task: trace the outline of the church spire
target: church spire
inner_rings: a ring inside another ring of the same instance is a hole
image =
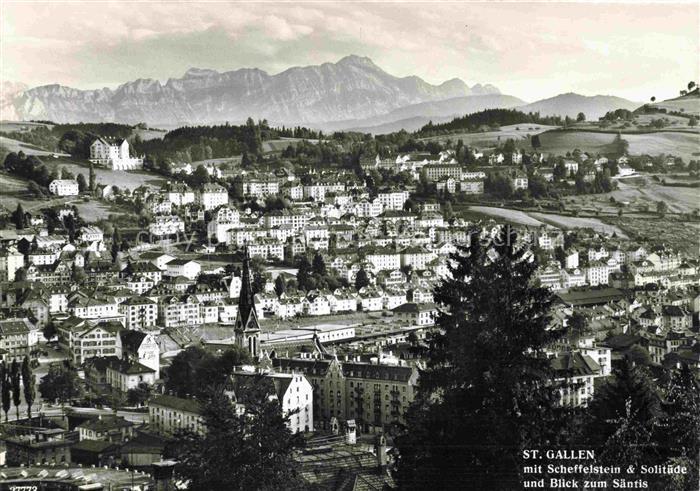
[[[258,352],[258,343],[259,327],[257,314],[254,303],[254,298],[250,270],[250,256],[246,245],[243,250],[243,261],[241,278],[242,282],[238,306],[238,312],[235,325],[235,337],[238,345],[249,350],[252,357],[256,359]]]
[[[244,256],[242,266],[242,280],[241,289],[239,297],[239,313],[243,313],[246,318],[247,318],[251,309],[254,309],[254,297],[252,287],[252,281],[250,271],[250,258],[247,246],[246,244],[243,249]]]

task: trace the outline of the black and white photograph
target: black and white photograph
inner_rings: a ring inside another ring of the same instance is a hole
[[[0,491],[337,491],[700,490],[700,3],[696,0],[554,0],[452,1],[0,0]]]

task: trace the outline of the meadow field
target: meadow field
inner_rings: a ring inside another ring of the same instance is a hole
[[[609,193],[590,195],[571,196],[564,198],[565,203],[585,209],[593,209],[598,210],[602,213],[616,214],[620,204],[623,208],[640,213],[645,207],[651,212],[655,212],[657,202],[663,201],[667,204],[669,213],[691,213],[700,208],[700,200],[698,192],[698,188],[665,186],[648,175],[642,175],[633,177],[616,180],[619,188]],[[660,174],[661,179],[665,178]]]
[[[133,136],[138,136],[141,140],[145,141],[155,139],[162,139],[168,131],[163,129],[154,129],[148,128],[146,129],[135,127],[132,133]]]
[[[298,142],[303,141],[314,144],[318,143],[318,140],[308,139],[304,140],[299,138],[282,138],[278,139],[266,140],[262,142],[262,149],[264,153],[268,153],[281,152],[285,150],[289,145],[295,146]]]
[[[700,96],[694,95],[696,96],[688,96],[654,103],[649,105],[657,107],[663,108],[669,111],[676,111],[699,116],[700,114]]]
[[[126,188],[132,190],[144,185],[154,187],[160,187],[166,180],[163,176],[143,171],[116,171],[101,167],[95,167],[96,183],[106,185],[115,185],[122,189]],[[66,169],[76,176],[81,173],[87,178],[89,174],[89,166],[87,162],[64,159],[44,159],[45,163],[51,168],[57,167]]]
[[[503,126],[498,131],[492,131],[468,133],[458,133],[421,138],[420,141],[437,141],[444,142],[448,140],[455,142],[461,139],[465,145],[474,146],[480,149],[485,149],[494,147],[508,139],[513,139],[516,143],[516,145],[529,148],[530,144],[530,138],[532,135],[539,134],[558,128],[559,127],[537,124],[524,123],[522,124]]]
[[[624,134],[623,138],[629,142],[629,153],[634,156],[643,154],[656,155],[662,154],[680,156],[685,161],[698,158],[697,154],[700,150],[700,133],[692,133],[665,131],[641,134]],[[586,131],[554,131],[541,134],[540,139],[542,146],[541,151],[545,153],[563,154],[576,148],[594,154],[603,154],[611,150],[610,146],[614,140],[616,135],[612,133],[602,133]]]
[[[30,131],[39,127],[45,127],[50,129],[54,127],[54,125],[43,123],[32,122],[16,121],[12,121],[4,120],[0,122],[0,132],[26,132]]]
[[[28,155],[33,155],[47,157],[51,157],[52,155],[56,155],[65,157],[69,157],[69,155],[64,153],[57,153],[46,150],[27,143],[22,142],[2,136],[0,136],[0,145],[11,152],[17,152],[21,151]]]
[[[590,228],[597,231],[608,234],[616,233],[619,236],[626,237],[626,234],[618,227],[608,224],[597,218],[572,217],[559,214],[516,210],[496,207],[482,206],[469,206],[468,210],[481,214],[503,219],[513,224],[537,227],[547,224],[566,229],[581,228]]]

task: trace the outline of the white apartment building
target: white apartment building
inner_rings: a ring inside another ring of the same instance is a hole
[[[118,318],[120,314],[117,303],[110,297],[102,299],[98,298],[90,298],[81,296],[68,303],[67,311],[76,317],[83,319],[99,319]]]
[[[211,210],[223,205],[228,205],[229,198],[227,190],[219,184],[214,183],[210,183],[204,185],[199,193],[199,201],[205,210]]]
[[[279,227],[285,225],[290,225],[295,230],[305,229],[310,216],[308,212],[296,211],[282,210],[280,211],[274,211],[267,213],[263,216],[263,223],[266,228],[270,229]]]
[[[260,257],[266,259],[275,259],[284,260],[284,245],[273,240],[269,239],[259,239],[252,244],[248,244],[248,251],[251,257]]]
[[[195,193],[186,184],[180,183],[168,183],[165,190],[165,197],[172,205],[181,206],[195,202]]]
[[[386,211],[386,209],[399,210],[403,210],[404,205],[409,197],[409,191],[392,191],[390,192],[382,192],[378,193],[377,198],[383,206]]]
[[[586,273],[577,268],[568,268],[561,270],[561,284],[564,289],[586,285],[587,279]]]
[[[410,266],[415,270],[421,270],[426,269],[427,264],[429,263],[437,257],[434,253],[428,251],[420,247],[408,247],[401,251],[401,262],[400,266]]]
[[[195,400],[191,398],[181,398],[169,395],[164,394],[153,397],[149,402],[149,422],[154,431],[165,436],[172,436],[178,430],[189,430],[195,433],[203,434],[205,430],[204,424],[201,414],[201,405]]]
[[[178,215],[162,216],[155,216],[149,226],[149,232],[152,236],[159,237],[163,237],[185,232],[185,225],[182,219]]]
[[[273,179],[250,179],[243,182],[243,195],[259,198],[263,198],[267,196],[279,194],[280,189],[278,181]]]
[[[126,139],[112,141],[104,138],[97,138],[90,146],[90,161],[97,164],[110,166],[114,170],[135,170],[143,168],[143,158],[134,157],[130,157],[129,152],[129,143]]]
[[[383,204],[376,198],[373,200],[364,199],[356,203],[352,209],[357,217],[376,217],[380,215],[383,211]]]
[[[120,312],[125,316],[125,328],[134,330],[147,329],[155,327],[158,317],[158,306],[156,302],[146,297],[140,297],[134,296],[121,303],[119,307]]]
[[[16,247],[12,246],[0,251],[0,281],[6,281],[13,282],[15,279],[15,275],[16,271],[24,266],[24,255],[19,252]]]
[[[594,393],[594,379],[602,375],[600,365],[589,356],[577,351],[572,352],[560,353],[550,360],[555,374],[554,383],[558,386],[560,395],[560,404],[564,406],[579,407],[585,407],[593,397]]]
[[[604,285],[608,284],[610,269],[608,264],[600,262],[592,262],[586,270],[586,277],[587,283],[591,286]]]
[[[434,325],[437,312],[436,305],[431,303],[423,304],[412,303],[404,303],[394,308],[393,311],[394,315],[398,321],[413,326],[427,326]]]
[[[79,194],[79,189],[77,181],[73,180],[63,179],[58,179],[52,181],[49,185],[49,191],[53,194],[59,196],[75,196]]]
[[[79,240],[82,242],[86,242],[103,241],[104,237],[103,231],[97,226],[86,226],[81,228],[79,236]]]
[[[437,181],[445,177],[451,177],[455,179],[460,179],[462,172],[462,167],[458,164],[433,164],[425,165],[422,170],[428,181]]]
[[[162,322],[165,327],[170,327],[188,325],[197,325],[202,324],[202,318],[200,310],[201,302],[191,295],[181,299],[174,297],[170,297],[163,300],[160,307],[160,313]]]
[[[336,193],[345,191],[345,184],[313,184],[303,186],[303,194],[304,198],[311,199],[317,201],[321,201],[325,200],[326,194],[331,192]]]
[[[376,249],[366,253],[366,260],[370,262],[374,265],[375,271],[387,270],[391,271],[400,269],[401,265],[401,254],[397,251],[390,249]]]
[[[240,215],[238,211],[227,206],[224,206],[215,212],[213,219],[207,224],[207,232],[208,238],[215,239],[220,243],[229,243],[229,231],[240,226]]]
[[[93,325],[88,322],[82,321],[77,324],[69,325],[58,325],[59,339],[59,343],[70,356],[72,361],[76,365],[80,365],[89,358],[98,357],[118,356],[117,345],[117,337],[120,330],[124,328],[120,322],[106,322]]]
[[[459,182],[459,190],[464,193],[472,195],[477,194],[484,194],[484,180],[478,178],[476,179],[464,179]]]
[[[182,276],[191,280],[197,279],[201,271],[201,265],[197,262],[193,260],[183,259],[174,259],[166,264],[165,275],[173,277]]]
[[[27,260],[28,264],[45,265],[51,265],[55,263],[58,259],[61,253],[60,249],[54,249],[50,250],[46,249],[38,249],[34,251],[27,255]]]
[[[579,264],[579,254],[577,250],[572,250],[567,253],[565,258],[565,262],[564,267],[567,269],[578,268]]]
[[[112,389],[125,393],[132,389],[135,389],[144,384],[150,386],[154,386],[157,378],[154,370],[137,362],[122,361],[114,360],[114,362],[109,364],[106,369],[105,376],[105,381]]]
[[[512,179],[513,186],[515,190],[523,190],[528,189],[528,179],[526,174],[520,172],[516,172]]]
[[[303,193],[303,186],[299,185],[295,185],[288,188],[288,194],[291,200],[297,201],[302,200],[304,196]]]

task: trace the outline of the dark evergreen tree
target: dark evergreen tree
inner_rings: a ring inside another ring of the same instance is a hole
[[[57,401],[62,403],[69,402],[81,396],[83,392],[83,387],[77,372],[68,362],[50,364],[48,372],[40,381],[38,389],[42,399],[51,402]]]
[[[355,279],[355,287],[358,291],[363,288],[370,285],[369,277],[366,271],[362,267],[358,272]]]
[[[31,410],[35,397],[35,379],[33,371],[30,364],[29,358],[26,355],[22,364],[21,374],[25,401],[27,405],[27,415],[31,420]]]
[[[18,203],[15,211],[13,214],[13,221],[15,225],[17,230],[25,229],[26,225],[26,216],[21,203]]]
[[[265,288],[266,280],[264,273],[260,271],[254,271],[252,277],[252,283],[251,283],[253,294],[255,294],[263,292]]]
[[[8,422],[8,414],[11,407],[11,403],[12,383],[10,376],[10,370],[3,361],[2,367],[0,371],[0,378],[2,378],[2,387],[1,394],[2,404],[2,408],[5,414],[5,421]]]
[[[297,273],[296,277],[297,279],[298,288],[302,290],[309,290],[311,285],[311,279],[312,267],[306,256],[300,256],[297,261]]]
[[[188,488],[195,491],[207,491],[216,489],[239,490],[273,490],[277,489],[294,490],[308,489],[298,474],[298,463],[293,460],[294,453],[304,444],[301,435],[292,435],[287,425],[290,415],[283,415],[278,399],[269,397],[269,386],[262,377],[254,377],[244,388],[238,387],[236,393],[237,402],[244,404],[245,410],[243,414],[237,414],[233,403],[221,388],[209,391],[202,413],[205,429],[204,435],[187,432],[178,434],[176,441],[166,450],[166,455],[176,458],[179,464],[175,471],[179,477],[188,482]]]
[[[16,420],[19,420],[19,409],[21,402],[21,378],[20,367],[15,357],[12,362],[10,369],[10,378],[12,389],[12,400],[16,410]]]
[[[200,399],[204,397],[209,389],[224,384],[235,366],[243,365],[251,361],[248,351],[235,346],[229,349],[220,356],[213,355],[198,347],[194,346],[188,348],[181,352],[175,357],[165,373],[165,387],[167,391],[172,392],[179,397],[194,397]]]
[[[452,256],[451,279],[444,280],[435,290],[435,300],[441,307],[436,322],[438,328],[429,339],[427,369],[421,373],[417,397],[407,414],[407,430],[396,439],[399,452],[396,474],[400,487],[407,489],[521,489],[522,450],[543,446],[554,447],[564,438],[573,421],[568,410],[559,406],[558,390],[553,386],[550,363],[543,350],[562,335],[548,328],[552,296],[549,290],[534,286],[534,273],[537,267],[528,248],[518,245],[517,235],[507,226],[498,236],[488,241],[472,240],[470,247],[462,247]]]
[[[64,225],[67,231],[70,242],[74,242],[76,235],[76,222],[74,216],[69,214],[64,217]]]
[[[661,405],[665,413],[657,429],[656,438],[662,450],[667,464],[679,464],[685,466],[689,471],[686,476],[677,476],[681,481],[672,482],[668,484],[675,489],[692,490],[698,482],[698,461],[697,457],[700,453],[700,383],[695,377],[692,370],[688,365],[684,364],[680,370],[675,371],[671,379],[666,397]]]
[[[202,165],[198,165],[192,175],[190,179],[190,184],[194,187],[200,187],[210,182],[210,176],[206,168]]]
[[[626,357],[607,382],[596,390],[595,396],[589,407],[588,420],[585,424],[585,443],[596,449],[596,461],[600,464],[634,466],[638,469],[641,464],[651,465],[657,463],[661,463],[662,459],[653,440],[653,434],[662,414],[659,397],[651,380],[642,368],[636,366]],[[610,478],[615,476],[604,476]]]
[[[284,292],[285,294],[286,288],[286,284],[282,275],[278,275],[275,280],[275,292],[279,298],[280,297],[281,297]]]
[[[81,193],[85,192],[88,188],[88,185],[86,181],[85,177],[82,173],[78,174],[78,175],[76,180],[78,184],[79,192]]]
[[[635,365],[626,357],[609,379],[607,383],[599,387],[590,406],[590,413],[593,419],[594,431],[586,432],[604,439],[614,433],[617,427],[613,421],[622,418],[626,418],[628,413],[630,418],[641,425],[650,428],[658,419],[661,415],[660,399],[651,380],[644,370]]]
[[[318,252],[313,256],[312,268],[313,272],[318,275],[323,276],[327,275],[326,265],[323,256]]]
[[[89,187],[89,191],[94,194],[96,187],[96,179],[94,167],[92,161],[89,165],[89,181],[88,185]]]

